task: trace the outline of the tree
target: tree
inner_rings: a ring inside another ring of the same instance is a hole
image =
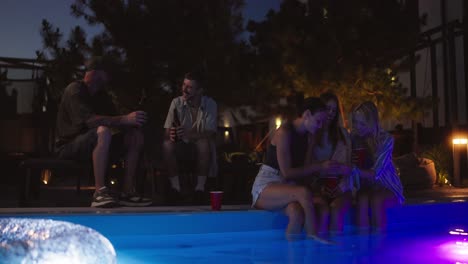
[[[168,0],[153,1],[149,0],[120,1],[110,0],[76,0],[72,6],[73,14],[78,17],[82,17],[92,24],[98,23],[104,26],[105,32],[98,38],[108,52],[120,55],[127,67],[128,81],[132,85],[124,89],[127,93],[140,94],[134,89],[143,89],[142,93],[151,98],[158,97],[163,102],[171,101],[166,99],[179,92],[180,80],[185,72],[194,68],[202,68],[207,74],[207,82],[206,86],[208,93],[220,101],[230,103],[235,102],[235,98],[225,92],[227,90],[238,91],[242,80],[239,73],[242,68],[241,59],[245,44],[238,41],[238,36],[242,31],[242,22],[241,9],[243,5],[243,0],[212,0],[202,1]],[[169,96],[165,90],[170,90]]]
[[[339,96],[346,112],[350,110],[352,105],[367,100],[374,101],[382,110],[382,118],[422,117],[421,109],[426,109],[431,98],[411,98],[407,96],[407,89],[400,84],[394,75],[406,65],[396,62],[404,60],[419,39],[419,25],[423,22],[403,3],[407,1],[387,0],[378,1],[364,0],[306,1],[302,3],[296,0],[284,0],[278,12],[270,11],[263,22],[249,22],[248,29],[252,34],[251,42],[257,54],[256,66],[258,79],[254,80],[255,85],[270,91],[279,97],[301,91],[307,96],[317,95],[326,90],[332,90]]]
[[[90,25],[101,24],[105,30],[93,39],[91,43],[86,43],[86,34],[78,26],[71,32],[69,40],[64,43],[62,32],[44,20],[41,31],[45,49],[37,54],[40,58],[49,59],[53,62],[46,72],[52,81],[53,90],[57,97],[83,63],[84,58],[92,54],[104,56],[112,60],[115,67],[110,88],[122,110],[128,110],[137,107],[138,102],[143,102],[146,110],[150,112],[156,122],[160,122],[165,116],[171,98],[180,92],[179,88],[184,73],[195,68],[205,70],[207,77],[206,89],[208,94],[221,103],[232,105],[245,101],[246,96],[231,96],[244,94],[249,91],[244,73],[248,71],[244,66],[243,60],[247,58],[248,46],[240,40],[239,35],[243,30],[241,12],[244,0],[209,0],[205,1],[163,0],[156,1],[146,0],[76,0],[71,7],[72,13],[79,18],[84,18]],[[227,89],[233,92],[226,93]]]
[[[68,40],[64,42],[63,35],[60,29],[55,27],[46,20],[42,20],[41,34],[43,42],[43,49],[35,52],[39,61],[45,61],[44,78],[48,78],[48,93],[53,101],[58,102],[64,89],[72,80],[76,79],[84,60],[85,56],[90,53],[90,48],[86,42],[86,34],[79,26],[75,27],[70,33]]]

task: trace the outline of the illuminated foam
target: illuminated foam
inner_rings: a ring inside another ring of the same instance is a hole
[[[64,263],[68,264],[83,263],[116,263],[116,254],[112,245],[109,240],[93,229],[83,226],[67,222],[44,219],[10,218],[0,218],[0,259],[6,263]]]

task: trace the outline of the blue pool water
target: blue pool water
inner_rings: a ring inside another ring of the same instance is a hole
[[[211,234],[170,236],[146,237],[137,242],[127,242],[122,239],[113,240],[116,247],[119,263],[454,263],[459,262],[464,264],[467,260],[465,253],[455,254],[455,247],[444,248],[443,246],[452,240],[443,233],[421,234],[415,237],[410,233],[386,236],[370,235],[349,235],[333,238],[337,245],[326,245],[307,239],[292,241],[285,240],[281,231],[263,231],[259,232]]]
[[[386,235],[366,234],[358,234],[349,221],[344,235],[329,237],[335,244],[327,245],[311,240],[299,238],[293,241],[287,240],[284,235],[286,220],[281,214],[261,211],[232,211],[181,213],[143,213],[137,214],[105,212],[100,214],[50,215],[22,215],[21,217],[45,218],[68,221],[90,227],[98,231],[109,239],[117,252],[118,263],[245,263],[453,263],[468,263],[468,242],[463,235],[452,235],[448,232],[457,228],[468,230],[468,203],[437,203],[433,204],[408,205],[389,211],[389,230]]]

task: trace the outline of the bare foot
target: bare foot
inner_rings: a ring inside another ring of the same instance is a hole
[[[285,236],[288,241],[297,241],[302,240],[306,237],[302,234],[286,234]]]
[[[307,235],[307,238],[318,242],[323,244],[330,245],[336,245],[336,243],[335,242],[328,239],[322,238],[316,235]]]

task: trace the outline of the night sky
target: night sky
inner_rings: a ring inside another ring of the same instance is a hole
[[[0,43],[0,57],[35,58],[35,51],[42,48],[40,33],[41,23],[42,19],[46,19],[65,34],[69,33],[71,28],[78,25],[84,28],[89,38],[101,31],[100,27],[89,27],[84,20],[73,17],[70,13],[69,5],[75,1],[71,0],[1,0],[0,15],[0,30],[2,37]],[[269,9],[278,9],[281,0],[245,0],[246,4],[244,12],[244,18],[247,19],[262,20]]]

